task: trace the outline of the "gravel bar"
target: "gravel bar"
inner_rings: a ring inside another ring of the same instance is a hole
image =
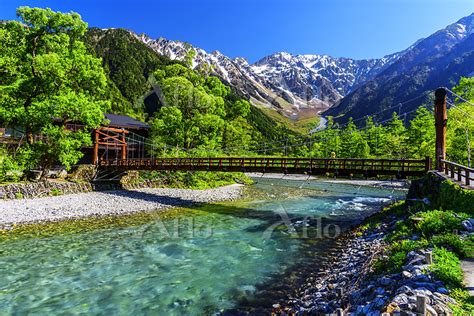
[[[317,180],[322,182],[333,183],[347,184],[361,186],[366,186],[393,189],[407,189],[409,186],[409,181],[403,180],[375,180],[353,179],[342,178],[336,179],[331,179],[327,177],[306,175],[292,174],[288,174],[264,173],[247,173],[245,174],[251,178],[259,179],[258,178],[276,179],[285,180],[289,180],[306,181]]]
[[[162,210],[174,207],[185,207],[200,203],[206,203],[239,199],[242,195],[242,185],[234,184],[213,189],[201,190],[158,188],[150,188],[134,190],[121,190],[83,193],[32,199],[8,200],[0,200],[0,228],[8,229],[14,224],[19,224],[57,221],[91,216],[120,215],[143,211]]]

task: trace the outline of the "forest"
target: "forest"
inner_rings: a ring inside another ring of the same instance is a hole
[[[150,141],[157,156],[185,156],[254,155],[303,157],[414,158],[434,157],[435,127],[431,104],[420,105],[416,112],[410,114],[394,112],[391,119],[380,123],[375,116],[367,116],[364,123],[350,120],[345,125],[336,124],[330,116],[325,129],[300,133],[272,119],[212,74],[212,69],[204,67],[192,69],[193,52],[182,62],[173,61],[150,50],[125,30],[108,30],[90,29],[78,14],[55,12],[49,9],[21,7],[16,11],[20,21],[8,21],[0,24],[0,39],[3,44],[0,48],[0,126],[15,130],[23,136],[18,146],[3,145],[0,149],[0,181],[14,181],[24,176],[27,170],[38,168],[45,170],[59,164],[69,169],[81,159],[83,146],[91,145],[90,131],[105,123],[103,113],[125,114],[147,122],[151,127]],[[448,112],[448,159],[468,165],[470,161],[471,141],[474,135],[474,107],[461,100],[453,100],[457,104]],[[463,78],[453,90],[465,100],[474,101],[474,78]],[[85,129],[75,132],[68,131],[65,127],[68,122],[82,123]],[[146,103],[151,91],[156,95],[153,106]]]

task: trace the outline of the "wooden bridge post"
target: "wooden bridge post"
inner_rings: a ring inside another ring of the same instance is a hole
[[[93,154],[93,164],[96,165],[98,164],[98,160],[99,154],[98,156],[99,146],[99,134],[97,130],[95,129],[93,132],[94,141]]]
[[[121,158],[124,162],[127,158],[127,145],[125,133],[125,130],[122,131],[121,139],[122,143],[121,148]]]
[[[442,171],[442,165],[440,160],[446,158],[446,134],[447,118],[446,97],[447,91],[443,88],[438,88],[435,92],[435,98],[434,111],[435,115],[436,137],[436,149],[435,153],[436,157],[436,169],[441,172]]]

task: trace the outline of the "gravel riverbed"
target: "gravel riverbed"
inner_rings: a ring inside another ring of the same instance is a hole
[[[157,188],[150,188],[135,190],[121,190],[83,193],[32,199],[8,200],[0,200],[0,228],[8,229],[14,224],[20,224],[40,222],[57,221],[91,216],[120,215],[143,211],[162,210],[173,207],[184,207],[196,204],[239,199],[242,195],[242,185],[234,184],[218,188],[203,190]]]

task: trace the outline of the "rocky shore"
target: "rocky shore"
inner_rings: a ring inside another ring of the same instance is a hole
[[[385,273],[379,274],[372,273],[374,261],[382,256],[386,247],[384,237],[395,229],[397,218],[390,215],[385,223],[376,228],[367,230],[361,234],[356,231],[350,232],[346,242],[346,247],[331,255],[332,259],[318,272],[317,277],[310,277],[305,284],[298,291],[299,295],[291,298],[283,304],[274,304],[273,313],[277,315],[380,315],[384,313],[388,315],[418,315],[422,314],[419,310],[421,305],[425,306],[425,311],[431,315],[451,315],[450,303],[456,302],[448,296],[449,292],[441,281],[435,280],[429,271],[428,260],[430,249],[409,252],[407,258],[408,262],[400,273],[392,274]]]
[[[183,207],[195,204],[239,199],[242,195],[242,185],[236,184],[213,189],[201,190],[159,188],[148,188],[133,190],[123,190],[82,193],[31,199],[0,200],[0,228],[7,229],[16,224],[55,221],[93,216],[116,215],[128,214],[141,211],[162,210],[172,207]]]

